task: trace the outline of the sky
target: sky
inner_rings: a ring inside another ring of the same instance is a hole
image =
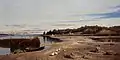
[[[19,27],[19,30],[30,29],[36,29],[47,30],[57,28],[74,28],[86,25],[98,25],[107,26],[120,25],[120,0],[0,0],[0,27],[1,31],[10,30],[18,30]]]

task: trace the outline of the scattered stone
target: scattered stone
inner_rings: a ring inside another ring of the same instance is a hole
[[[84,54],[81,58],[88,59],[88,56],[87,58]]]
[[[66,58],[74,59],[75,58],[71,55],[67,55],[69,54],[63,56]]]
[[[14,54],[23,53],[24,51],[25,50],[17,49],[12,52]]]
[[[50,56],[53,56],[58,54],[58,52],[53,52],[53,54],[52,52]]]
[[[65,51],[67,50],[62,50]]]
[[[102,48],[99,47],[95,47],[99,50]]]
[[[100,45],[95,45],[98,47],[100,47]]]
[[[56,52],[60,51],[62,49],[58,48],[60,49],[56,49]]]
[[[55,55],[54,51],[53,54],[52,52],[50,56],[54,56]]]
[[[70,53],[68,54],[64,54],[64,57],[67,58],[72,59],[76,58],[74,53]]]
[[[58,52],[62,49],[58,48],[60,49],[56,49],[55,52],[51,53],[50,57],[51,56],[53,56],[58,54]]]
[[[59,54],[57,53],[59,52],[54,52],[55,55]]]
[[[73,56],[76,54],[72,53],[70,54]]]
[[[109,45],[116,45],[114,43],[110,43]]]
[[[60,49],[59,47],[58,51],[62,50]]]
[[[109,52],[105,52],[105,53],[102,54],[104,55],[111,55],[113,54]]]
[[[56,53],[57,52],[60,50],[56,49]]]
[[[103,55],[119,55],[119,54],[112,51],[106,51],[108,52],[104,52]]]
[[[106,45],[115,45],[115,43],[109,43],[107,44],[103,44]]]
[[[90,52],[98,52],[99,51],[98,48],[97,48],[90,50]]]

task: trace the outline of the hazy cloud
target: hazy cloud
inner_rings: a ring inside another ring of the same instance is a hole
[[[86,16],[92,16],[90,17],[99,16],[101,17],[97,18],[94,19],[103,19],[116,18],[120,18],[120,9],[117,8],[120,8],[120,5],[117,6],[116,5],[114,9],[119,9],[117,10],[114,11],[114,10],[111,12],[102,13],[94,14],[86,14]]]

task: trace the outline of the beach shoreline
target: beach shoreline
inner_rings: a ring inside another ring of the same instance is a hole
[[[118,51],[119,49],[118,47],[120,46],[119,42],[95,42],[94,40],[87,38],[89,37],[83,36],[65,36],[57,35],[55,36],[49,35],[49,37],[59,39],[63,41],[61,42],[53,43],[50,48],[49,48],[45,50],[40,51],[28,52],[16,54],[10,54],[6,56],[6,55],[5,55],[1,57],[0,58],[0,59],[5,60],[3,59],[8,57],[8,56],[15,59],[20,60],[28,60],[26,59],[31,60],[36,60],[34,59],[43,60],[54,60],[58,59],[59,60],[74,59],[74,60],[81,59],[86,59],[83,57],[82,58],[81,55],[84,56],[85,55],[88,59],[89,60],[93,60],[91,59],[95,60],[99,59],[98,58],[103,60],[110,59],[112,60],[113,58],[118,59],[120,58],[115,56],[119,56],[120,52]],[[112,54],[113,52],[113,55],[106,55],[108,56],[112,56],[111,58],[105,57],[103,56],[107,56],[103,54],[108,51],[115,51],[110,53]],[[93,50],[97,47],[101,48],[100,51],[93,52],[89,52],[93,49]],[[75,56],[80,56],[79,58],[73,56],[73,58],[71,55],[73,52],[73,54],[77,51],[79,51],[80,55],[79,54],[75,54]],[[57,49],[60,49],[60,51],[56,52],[59,54],[51,56],[50,56],[54,51],[55,53]],[[89,56],[85,54],[90,54],[93,56]],[[109,47],[109,49],[104,49],[107,47]],[[66,59],[66,54],[68,54],[68,56]],[[102,58],[96,57],[96,56],[100,56]],[[27,57],[27,58],[25,57],[26,55]],[[95,57],[94,54],[96,55]],[[70,52],[71,50],[72,52]],[[70,54],[68,53],[72,53]],[[115,46],[117,47],[114,47]]]

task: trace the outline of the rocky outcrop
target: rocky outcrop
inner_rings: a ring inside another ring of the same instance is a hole
[[[39,48],[40,46],[40,41],[38,37],[36,37],[32,39],[11,39],[10,42],[10,46],[11,52],[13,52],[17,49],[24,50],[27,48]]]

